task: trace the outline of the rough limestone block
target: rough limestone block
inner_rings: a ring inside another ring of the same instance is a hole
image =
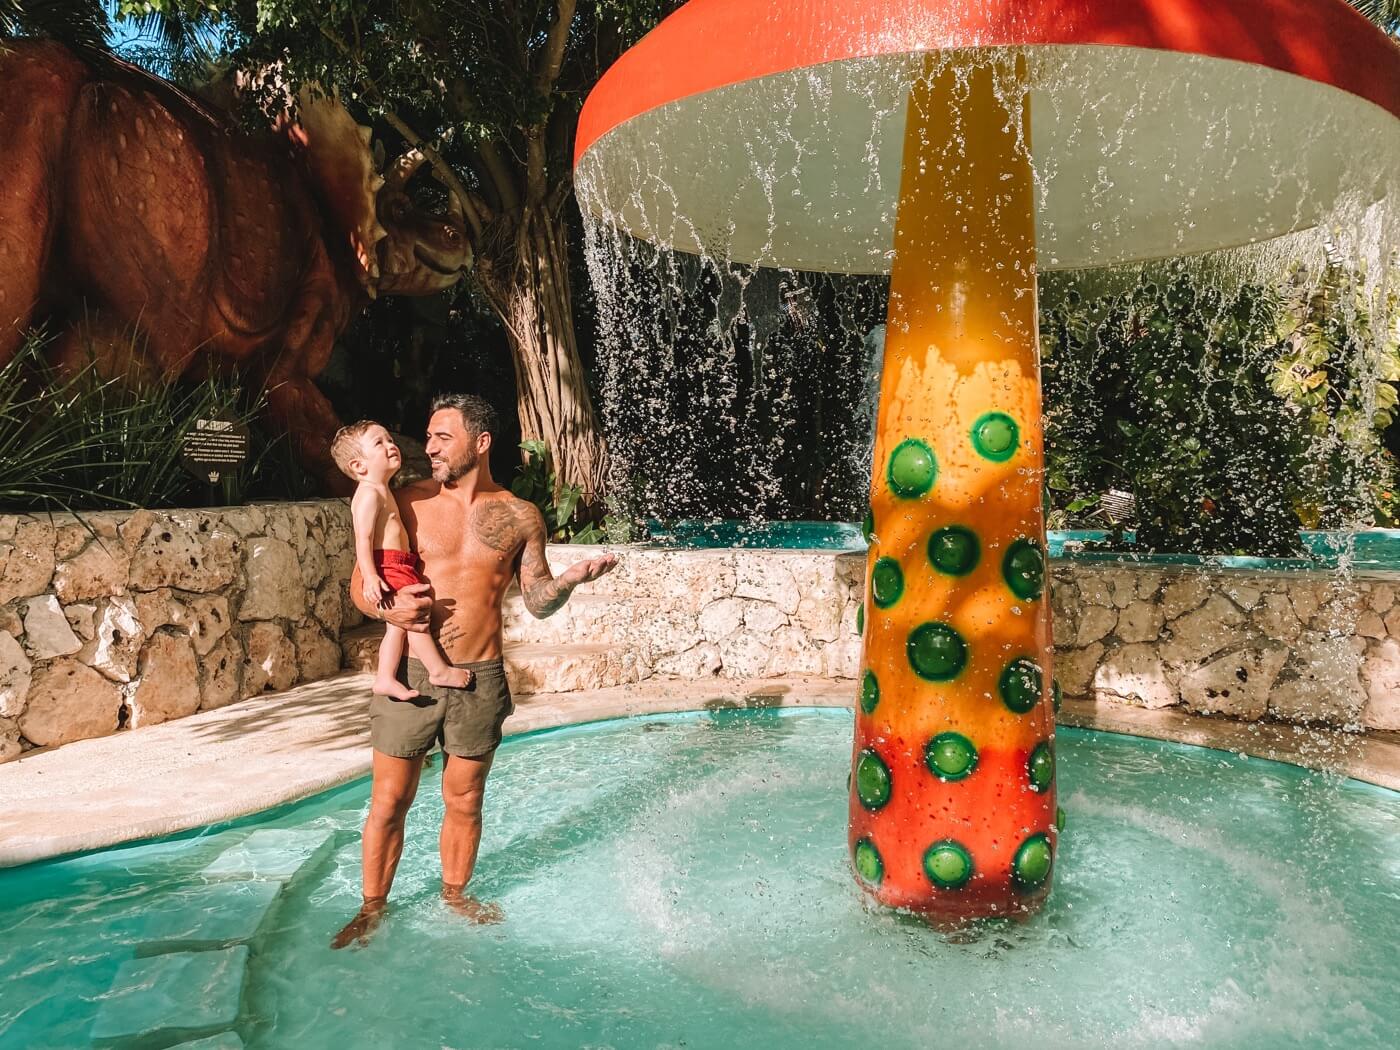
[[[266,518],[262,511],[254,505],[234,508],[224,508],[219,511],[219,517],[222,525],[245,537],[261,534],[266,528]]]
[[[735,584],[734,595],[741,598],[750,598],[776,606],[785,617],[796,613],[802,596],[787,558],[766,552],[739,552],[734,559]]]
[[[246,563],[247,587],[237,617],[243,621],[271,620],[276,618],[299,619],[306,611],[305,588],[302,581],[302,571],[295,551],[289,543],[279,539],[261,538],[249,541]]]
[[[280,626],[273,622],[264,621],[253,624],[246,637],[246,653],[242,675],[244,697],[252,696],[264,691],[280,691],[291,687],[297,681],[298,671],[295,646]]]
[[[1174,664],[1193,664],[1212,656],[1244,636],[1240,627],[1246,619],[1243,613],[1223,595],[1213,594],[1201,607],[1172,621],[1170,640],[1160,646],[1160,657]]]
[[[216,951],[168,954],[129,961],[120,967],[110,992],[102,1000],[91,1034],[93,1041],[102,1044],[140,1041],[163,1045],[173,1038],[193,1038],[215,1034],[233,1027],[238,1017],[249,950],[245,945]]]
[[[712,677],[720,672],[722,662],[718,649],[713,643],[704,642],[687,651],[662,658],[655,664],[656,674],[692,679]]]
[[[1368,728],[1383,730],[1400,730],[1400,640],[1388,638],[1372,644],[1362,665],[1361,676],[1369,698],[1363,714],[1363,721]]]
[[[12,719],[0,717],[0,763],[12,760],[20,756],[23,750],[18,723]]]
[[[1090,687],[1105,649],[1102,643],[1096,642],[1084,648],[1056,650],[1054,661],[1054,678],[1060,682],[1064,695],[1080,699],[1089,695]]]
[[[274,906],[284,886],[280,881],[259,879],[189,887],[143,903],[139,912],[120,924],[122,934],[133,943],[138,957],[182,951],[222,948],[251,941]]]
[[[65,616],[57,598],[50,594],[30,599],[24,617],[25,641],[26,647],[35,659],[47,659],[70,655],[79,651],[83,646]]]
[[[1350,638],[1312,633],[1303,636],[1294,648],[1287,669],[1294,677],[1278,683],[1269,698],[1269,713],[1286,721],[1348,725],[1356,723],[1367,700],[1360,678],[1361,660]]]
[[[254,831],[242,842],[228,849],[202,870],[201,874],[208,879],[265,879],[288,882],[300,874],[310,870],[334,848],[333,832],[321,830],[260,829]]]
[[[212,710],[232,704],[242,698],[241,675],[243,664],[243,651],[237,640],[231,636],[225,636],[214,649],[200,660],[200,710]]]
[[[1096,605],[1088,605],[1082,609],[1077,633],[1074,638],[1074,644],[1081,648],[1106,637],[1115,627],[1118,617],[1117,612],[1112,608]]]
[[[228,634],[232,621],[227,598],[220,595],[196,597],[174,607],[170,622],[187,630],[198,655],[205,656],[212,650],[218,641]],[[147,624],[148,629],[153,629],[153,625]]]
[[[1181,683],[1181,695],[1186,706],[1193,711],[1228,715],[1254,720],[1264,715],[1268,707],[1270,692],[1289,654],[1281,649],[1245,650],[1225,655],[1183,676]]]
[[[315,617],[324,627],[332,638],[338,638],[343,625],[342,592],[345,588],[344,581],[334,580],[321,588],[317,595],[312,610]]]
[[[1093,686],[1096,701],[1118,701],[1151,708],[1170,706],[1178,702],[1179,696],[1176,688],[1168,676],[1162,662],[1152,646],[1144,644],[1127,645],[1109,653],[1094,673]]]
[[[14,718],[23,711],[31,682],[32,663],[20,645],[9,632],[0,631],[0,717]]]
[[[92,540],[77,555],[60,562],[57,566],[53,582],[53,590],[64,604],[116,595],[123,592],[127,585],[131,557],[118,539],[100,537]]]
[[[146,646],[140,657],[139,678],[130,696],[131,716],[131,728],[140,728],[192,714],[199,709],[198,667],[191,641],[187,637],[162,632],[155,635]]]
[[[46,522],[25,516],[17,519],[8,515],[0,515],[0,520],[5,520],[13,525],[13,532],[6,542],[0,542],[0,605],[18,598],[31,597],[42,593],[47,589],[55,568],[55,529]]]
[[[237,576],[241,540],[216,517],[204,512],[172,511],[152,515],[149,524],[133,553],[130,566],[129,585],[131,590],[154,590],[165,586],[200,593],[218,591],[232,584]]]
[[[93,640],[95,636],[97,607],[92,604],[80,603],[64,606],[64,613],[65,617],[80,640],[85,643]]]
[[[1124,608],[1119,616],[1116,633],[1120,641],[1127,643],[1149,642],[1157,640],[1161,635],[1163,627],[1163,618],[1160,607],[1155,603],[1144,601],[1137,601]]]
[[[318,681],[339,673],[342,657],[341,646],[331,640],[314,622],[295,626],[294,639],[300,676],[302,681]]]
[[[62,658],[46,664],[33,676],[25,710],[19,719],[20,730],[27,739],[39,746],[50,746],[112,733],[117,730],[122,698],[119,688],[88,667],[72,658]]]
[[[136,605],[130,597],[120,596],[110,600],[102,609],[95,630],[95,636],[82,650],[79,658],[113,681],[128,682],[136,675],[140,653],[147,633],[140,619]]]
[[[1168,581],[1163,590],[1161,601],[1163,615],[1166,620],[1171,620],[1202,605],[1210,594],[1215,580],[1211,577],[1196,573],[1176,577]]]
[[[1263,596],[1261,603],[1253,612],[1253,623],[1267,638],[1286,644],[1294,643],[1301,631],[1301,625],[1286,594],[1280,593],[1268,593]]]

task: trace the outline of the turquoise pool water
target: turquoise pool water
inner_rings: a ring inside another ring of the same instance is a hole
[[[1282,571],[1333,569],[1343,562],[1356,572],[1400,572],[1400,529],[1369,529],[1352,532],[1305,530],[1298,534],[1308,557],[1285,558],[1215,555],[1142,554],[1084,549],[1086,545],[1104,540],[1108,533],[1094,530],[1050,530],[1046,537],[1051,558],[1087,561]],[[867,547],[858,524],[815,521],[778,521],[755,524],[736,520],[701,521],[685,520],[667,523],[648,521],[652,542],[662,547],[703,548],[741,547],[767,549],[805,549],[862,551]]]
[[[139,953],[152,915],[185,912],[189,930],[210,932],[258,901],[227,893],[217,909],[187,914],[207,888],[204,870],[268,827],[330,832],[330,849],[283,890],[252,939],[237,1030],[249,1048],[451,1047],[924,1048],[1077,1047],[1394,1048],[1400,1026],[1400,795],[1233,754],[1070,730],[1059,731],[1061,801],[1069,816],[1052,899],[1039,917],[952,941],[914,921],[868,909],[847,870],[844,833],[850,714],[804,709],[655,717],[582,726],[507,741],[492,776],[476,891],[504,905],[504,925],[473,929],[438,904],[435,835],[441,810],[436,770],[428,775],[413,813],[392,916],[368,948],[332,953],[326,943],[358,905],[358,832],[369,788],[363,781],[261,818],[179,839],[0,872],[0,1047],[85,1047],[123,964]],[[200,988],[164,988],[177,1006]]]

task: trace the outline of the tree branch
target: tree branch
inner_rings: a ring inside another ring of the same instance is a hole
[[[542,99],[550,96],[559,74],[576,7],[576,0],[556,0],[556,20],[550,28],[546,43],[539,57],[539,65],[534,78],[534,89]]]
[[[428,160],[438,178],[461,200],[465,216],[472,229],[474,240],[479,243],[484,225],[491,217],[489,206],[479,195],[475,194],[464,185],[451,165],[415,130],[405,122],[389,104],[373,78],[363,71],[363,64],[359,58],[338,35],[324,25],[319,25],[321,34],[355,64],[358,78],[367,91],[384,107],[384,118],[409,144],[410,148],[419,149]]]
[[[478,148],[483,163],[496,189],[501,201],[503,211],[513,211],[519,209],[521,202],[516,183],[494,140],[489,139],[482,142]]]

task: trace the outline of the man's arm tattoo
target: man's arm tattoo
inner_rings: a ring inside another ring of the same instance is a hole
[[[520,572],[522,596],[527,609],[536,618],[545,618],[553,614],[568,601],[572,589],[561,584],[551,575],[541,544],[527,543],[521,562]]]

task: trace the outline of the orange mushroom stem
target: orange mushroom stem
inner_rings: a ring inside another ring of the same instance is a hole
[[[951,921],[1029,911],[1048,893],[1056,839],[1050,618],[1045,586],[1042,434],[1037,336],[1035,235],[1025,60],[1005,53],[972,65],[930,56],[909,97],[872,486],[863,659],[857,709],[850,808],[850,847],[858,878],[880,902]]]

